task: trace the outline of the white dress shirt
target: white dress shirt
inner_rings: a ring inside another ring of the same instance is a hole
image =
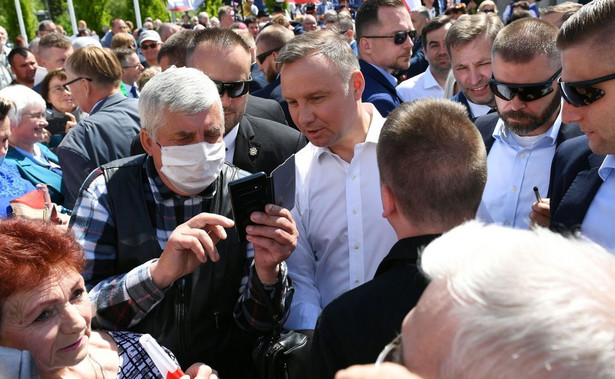
[[[613,226],[615,225],[615,155],[607,155],[598,172],[599,175],[603,181],[589,207],[581,226],[581,233],[611,252],[615,254],[615,235]]]
[[[236,126],[223,137],[223,140],[226,146],[226,162],[233,164],[235,144],[236,138],[238,134],[239,122]]]
[[[398,94],[404,102],[411,101],[426,97],[442,98],[445,97],[445,90],[437,81],[431,72],[429,67],[422,73],[400,83],[397,89]]]
[[[355,145],[353,158],[349,164],[326,148],[320,148],[310,144],[296,154],[296,191],[295,206],[292,213],[299,232],[299,239],[297,247],[286,262],[295,288],[290,315],[284,326],[294,330],[314,329],[321,309],[340,295],[372,279],[379,264],[397,240],[394,230],[382,215],[383,211],[380,194],[380,184],[376,156],[376,146],[384,120],[371,104],[363,103],[371,110],[372,118],[365,142]]]
[[[532,203],[536,201],[532,187],[537,186],[542,196],[546,196],[549,186],[551,165],[556,147],[556,140],[561,124],[561,110],[558,118],[547,132],[538,136],[526,137],[521,137],[511,132],[504,126],[504,122],[499,119],[493,133],[495,140],[487,158],[488,170],[488,175],[483,197],[484,207],[479,208],[478,218],[487,222],[490,218],[497,224],[519,228],[528,229],[530,222],[529,217]],[[489,215],[481,214],[485,209]]]

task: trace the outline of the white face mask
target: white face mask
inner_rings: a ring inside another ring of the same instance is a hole
[[[161,172],[165,175],[172,185],[182,192],[191,195],[199,193],[205,189],[217,179],[225,161],[226,153],[224,142],[216,143],[212,143],[203,142],[189,145],[161,147],[161,157],[162,165]]]

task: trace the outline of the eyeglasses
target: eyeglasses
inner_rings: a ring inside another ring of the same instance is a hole
[[[152,49],[157,47],[158,45],[158,43],[155,43],[151,44],[140,44],[141,50],[146,50],[151,48]]]
[[[279,47],[267,51],[263,53],[256,56],[257,61],[262,65],[267,57],[274,53],[274,52],[278,52],[283,47]]]
[[[531,102],[546,96],[553,92],[554,89],[552,85],[553,82],[561,72],[561,68],[545,82],[521,84],[505,83],[499,82],[495,80],[493,74],[492,75],[489,84],[491,91],[498,97],[507,101],[511,101],[516,94],[522,102]]]
[[[605,95],[605,91],[601,89],[593,87],[593,85],[608,81],[615,79],[615,73],[594,79],[584,81],[570,82],[563,82],[560,77],[558,80],[558,84],[561,90],[564,100],[575,107],[580,107],[589,105],[600,99]]]
[[[249,92],[249,85],[252,79],[248,79],[250,80],[243,81],[229,82],[213,81],[217,88],[220,98],[226,92],[230,98],[236,98],[244,95]]]
[[[496,11],[493,9],[484,9],[480,12],[487,13],[493,13]]]
[[[23,114],[34,120],[42,120],[46,119],[46,113],[44,112],[40,112],[36,113],[28,114]]]
[[[136,65],[124,66],[120,66],[124,69],[132,68],[136,69],[140,67],[141,65],[140,61],[139,63],[135,64]]]
[[[376,366],[377,366],[384,362],[390,362],[399,363],[403,362],[402,356],[401,339],[401,334],[396,337],[390,343],[385,346],[378,356],[376,362],[375,361]]]
[[[71,92],[69,85],[70,85],[82,79],[84,79],[91,82],[92,80],[91,78],[83,77],[78,77],[76,78],[63,84],[62,85],[65,90],[69,92]]]
[[[417,34],[416,30],[409,30],[407,31],[403,31],[395,32],[393,36],[362,36],[365,38],[394,38],[394,42],[396,45],[400,45],[406,42],[407,37],[410,37],[411,41],[415,39]]]

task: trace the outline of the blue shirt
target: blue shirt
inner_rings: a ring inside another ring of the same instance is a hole
[[[598,171],[598,173],[603,182],[590,205],[581,226],[581,233],[593,241],[599,244],[612,253],[615,253],[615,233],[613,233],[613,227],[615,223],[615,155],[606,155],[606,157]]]

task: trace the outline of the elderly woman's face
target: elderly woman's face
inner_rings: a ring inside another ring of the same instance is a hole
[[[55,109],[61,112],[69,112],[73,110],[76,106],[73,100],[72,96],[70,92],[66,91],[62,85],[64,81],[56,76],[51,79],[49,83],[48,102],[52,104]]]
[[[21,118],[19,124],[16,128],[12,128],[12,132],[11,141],[19,140],[22,143],[34,145],[35,143],[43,140],[44,136],[44,130],[48,123],[46,119],[45,107],[39,104],[26,107],[21,115]]]
[[[34,358],[40,372],[53,372],[63,368],[76,365],[87,357],[91,320],[91,312],[90,303],[82,277],[78,272],[70,269],[52,273],[38,286],[32,290],[18,292],[9,297],[3,305],[2,316],[2,322],[0,326],[0,345],[30,351]]]

